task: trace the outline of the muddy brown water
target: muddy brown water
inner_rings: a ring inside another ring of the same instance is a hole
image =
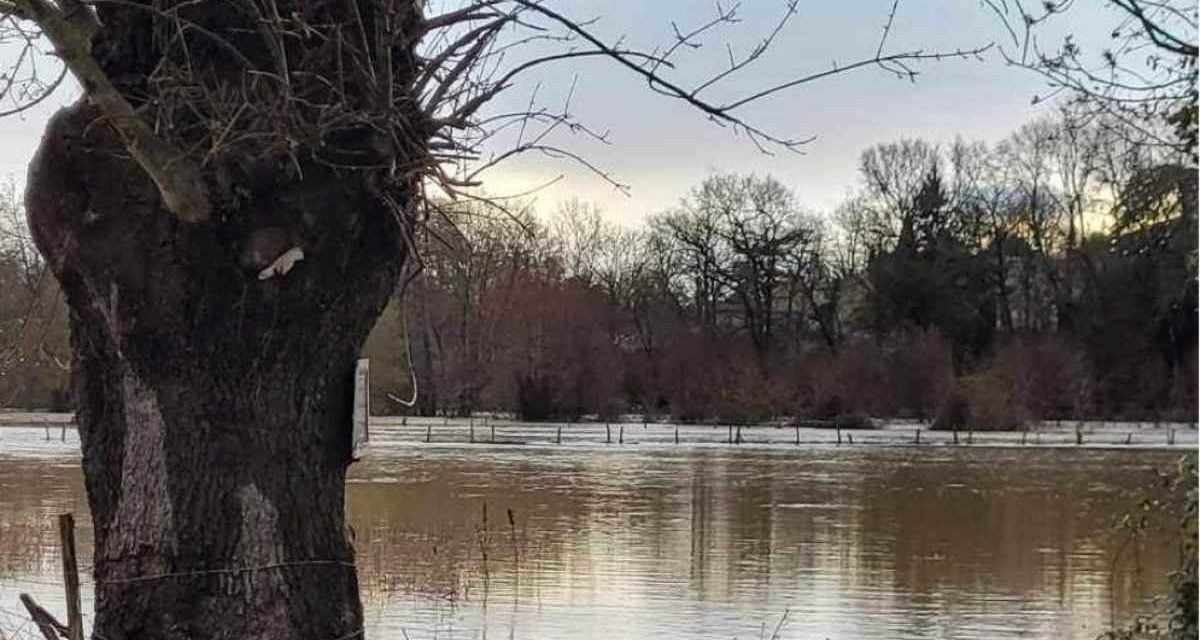
[[[1156,533],[1128,544],[1113,523],[1137,501],[1155,468],[1172,467],[1180,452],[1156,450],[872,447],[607,447],[389,444],[375,447],[353,468],[347,503],[358,551],[368,638],[463,639],[649,638],[915,639],[1094,638],[1116,619],[1136,614],[1162,592],[1176,552],[1165,536]],[[27,590],[49,610],[62,612],[61,579],[54,515],[73,510],[81,522],[81,556],[89,558],[91,539],[73,432],[46,442],[42,429],[0,428],[0,633],[23,638],[17,594]]]

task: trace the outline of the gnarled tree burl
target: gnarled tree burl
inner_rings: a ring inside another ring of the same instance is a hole
[[[433,16],[421,0],[0,0],[0,40],[25,41],[26,49],[0,85],[0,101],[39,100],[59,82],[43,82],[22,67],[46,41],[84,89],[84,99],[54,116],[30,171],[26,209],[37,243],[62,285],[71,310],[74,380],[85,475],[95,529],[95,637],[105,640],[250,638],[334,640],[362,636],[362,612],[343,508],[345,470],[351,460],[349,420],[353,361],[405,268],[419,263],[409,239],[431,210],[426,185],[459,194],[476,182],[478,168],[523,152],[560,154],[548,136],[556,130],[587,131],[562,111],[541,108],[481,115],[481,110],[534,67],[594,55],[623,66],[657,92],[685,102],[764,147],[794,148],[802,142],[774,137],[740,119],[737,110],[781,90],[851,69],[873,67],[907,78],[913,61],[979,53],[886,52],[884,44],[861,62],[787,78],[747,96],[720,96],[725,81],[759,60],[796,10],[795,0],[784,2],[782,19],[757,46],[701,82],[687,86],[671,79],[675,54],[694,49],[716,29],[736,22],[734,10],[722,10],[692,30],[675,29],[670,46],[649,54],[606,42],[580,23],[535,0],[479,0]],[[521,130],[509,149],[464,169],[498,130]]]

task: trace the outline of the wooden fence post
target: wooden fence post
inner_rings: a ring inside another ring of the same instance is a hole
[[[67,623],[69,635],[69,640],[83,640],[79,579],[76,555],[73,514],[67,514],[59,515],[59,526],[62,549],[62,561],[67,604]]]

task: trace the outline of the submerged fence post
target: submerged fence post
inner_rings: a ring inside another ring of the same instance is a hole
[[[427,424],[426,440],[425,438],[426,443],[430,443],[431,441],[432,429],[432,425],[431,424]]]
[[[1126,445],[1130,445],[1132,441],[1132,432],[1128,432],[1126,437],[1125,442]]]
[[[471,421],[469,427],[469,439],[470,443],[475,443],[475,433],[473,421]]]
[[[619,428],[619,444],[623,445],[623,438],[624,426],[622,423]]]
[[[835,429],[837,437],[837,444],[840,445],[842,444],[842,439],[840,427],[835,427]]]
[[[959,443],[958,430],[956,427],[953,431],[953,444],[958,445]]]
[[[494,444],[495,442],[495,426],[491,424],[490,429],[490,443]]]
[[[562,432],[562,427],[561,425],[557,427],[556,434],[556,444],[561,444],[562,438],[561,440]]]
[[[1023,446],[1025,446],[1027,442],[1027,431],[1022,431],[1021,444]]]
[[[79,579],[76,556],[73,514],[68,513],[59,516],[59,526],[62,551],[63,574],[66,592],[67,608],[67,621],[69,640],[83,640],[83,635],[80,596]]]
[[[1167,441],[1168,445],[1175,445],[1175,430],[1171,428],[1168,432],[1168,439]]]
[[[919,445],[920,445],[920,441],[921,429],[918,427],[915,431],[914,444]]]
[[[795,442],[796,446],[800,446],[800,427],[796,425],[795,430]]]
[[[742,425],[738,425],[736,428],[736,437],[735,444],[740,445],[742,444]]]
[[[1076,445],[1083,445],[1083,435],[1081,427],[1077,424],[1075,428],[1075,435]]]
[[[680,441],[679,436],[679,429],[677,425],[674,429],[674,441],[676,445],[678,445]]]
[[[611,431],[610,424],[606,422],[605,426],[606,432],[606,444],[611,444]]]

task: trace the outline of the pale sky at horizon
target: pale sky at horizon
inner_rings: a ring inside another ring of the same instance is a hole
[[[597,203],[608,218],[634,226],[648,215],[674,206],[688,190],[713,172],[769,173],[794,190],[803,206],[815,211],[830,211],[856,184],[858,154],[873,144],[914,136],[948,144],[957,136],[997,143],[1023,123],[1049,111],[1049,105],[1030,105],[1033,95],[1046,92],[1044,82],[1030,72],[1006,66],[994,50],[982,60],[954,60],[920,64],[916,83],[899,80],[876,68],[861,69],[782,92],[747,108],[739,114],[771,133],[790,138],[817,136],[801,156],[781,150],[774,157],[761,154],[750,142],[712,124],[689,106],[654,94],[628,72],[603,61],[573,62],[545,70],[495,108],[523,106],[534,81],[543,81],[542,95],[553,104],[576,82],[571,114],[594,129],[610,131],[610,145],[580,138],[559,137],[557,143],[585,157],[631,188],[627,198],[590,172],[564,160],[528,157],[511,161],[487,176],[487,190],[497,196],[523,192],[563,174],[563,179],[536,195],[538,211],[550,214],[560,201],[575,197]],[[760,88],[872,56],[892,0],[807,1],[800,2],[799,12],[768,55],[712,95],[715,103]],[[1007,37],[999,19],[979,0],[901,0],[887,50],[894,52],[915,49],[950,51],[1001,42]],[[645,49],[670,42],[672,19],[683,29],[713,17],[714,5],[708,1],[682,0],[636,3],[625,0],[575,0],[557,3],[557,8],[580,20],[599,16],[594,32]],[[785,0],[744,0],[740,11],[743,22],[726,28],[724,38],[712,38],[704,50],[686,53],[678,74],[685,82],[708,76],[723,63],[725,40],[740,54],[753,46],[780,16]],[[75,96],[65,91],[34,112],[0,120],[0,176],[21,182],[49,115]],[[1078,2],[1044,38],[1047,45],[1054,44],[1065,27],[1084,40],[1102,41],[1116,20],[1100,0]]]

